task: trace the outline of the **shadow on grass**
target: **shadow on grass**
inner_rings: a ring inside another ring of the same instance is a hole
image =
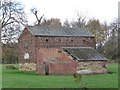
[[[26,75],[41,75],[39,74],[38,74],[34,71],[26,71],[14,70],[4,70],[3,73],[9,74],[13,74]]]

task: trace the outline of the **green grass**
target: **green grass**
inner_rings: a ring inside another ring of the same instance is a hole
[[[17,70],[5,70],[4,68],[3,73],[2,84],[3,86],[1,87],[6,88],[75,88],[84,87],[84,86],[88,88],[117,88],[118,86],[118,65],[116,64],[110,64],[106,67],[108,67],[109,72],[114,72],[111,74],[104,74],[88,75],[82,75],[82,79],[80,83],[76,83],[74,80],[73,76],[71,75],[63,76],[57,75],[59,76],[55,75],[46,76],[44,75],[39,75],[34,72],[21,71]]]
[[[1,90],[2,86],[2,65],[0,63],[0,90]]]

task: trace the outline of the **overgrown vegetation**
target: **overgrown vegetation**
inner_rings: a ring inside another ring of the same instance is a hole
[[[12,63],[13,64],[18,62],[18,45],[16,44],[3,44],[2,47],[2,63],[7,64],[11,64]]]
[[[82,87],[83,89],[83,87],[90,88],[117,88],[118,86],[118,64],[110,64],[106,67],[108,67],[108,71],[113,73],[111,75],[110,73],[104,74],[82,75],[81,80],[80,82],[75,82],[75,78],[71,75],[65,75],[67,76],[59,75],[52,75],[48,76],[36,74],[35,72],[22,71],[16,70],[5,70],[4,68],[3,72],[3,76],[2,80],[3,88],[78,88]],[[4,67],[5,66],[7,65],[3,65],[3,69]]]

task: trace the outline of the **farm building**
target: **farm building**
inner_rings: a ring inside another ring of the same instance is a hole
[[[84,71],[86,71],[92,73],[105,73],[106,71],[106,66],[107,59],[95,50],[95,46],[96,44],[94,35],[93,35],[85,29],[83,28],[70,28],[60,27],[40,26],[29,26],[25,28],[19,38],[19,61],[20,65],[19,69],[22,70],[34,70],[38,73],[45,74],[73,74],[77,72],[81,73]]]

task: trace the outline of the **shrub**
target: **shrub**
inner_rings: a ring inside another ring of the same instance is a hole
[[[7,65],[5,66],[7,70],[10,70],[19,69],[13,66],[15,65]]]

